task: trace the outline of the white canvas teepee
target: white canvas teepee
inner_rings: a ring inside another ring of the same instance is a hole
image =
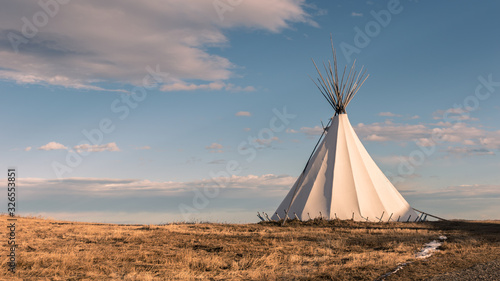
[[[276,220],[285,218],[306,220],[321,217],[325,219],[353,219],[357,221],[405,221],[418,218],[416,213],[378,167],[366,150],[357,136],[350,123],[345,109],[348,104],[366,79],[365,73],[354,71],[355,62],[347,75],[345,67],[340,81],[338,75],[335,51],[332,45],[334,60],[333,69],[330,62],[325,66],[326,74],[326,80],[316,66],[320,77],[317,85],[321,92],[335,111],[335,115],[324,130],[321,142],[307,163],[302,173],[276,211],[271,219]]]

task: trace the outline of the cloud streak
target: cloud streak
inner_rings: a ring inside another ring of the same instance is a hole
[[[251,113],[246,111],[240,111],[236,113],[235,116],[247,116],[247,117],[251,116]]]
[[[72,147],[78,152],[93,152],[112,151],[120,151],[120,150],[114,141],[110,143],[99,145],[95,145],[85,144],[79,145]]]
[[[389,112],[381,112],[377,115],[381,116],[390,117],[401,117],[401,115],[396,114]]]
[[[204,179],[184,182],[164,181],[153,181],[145,179],[81,178],[50,179],[34,178],[19,178],[19,184],[23,186],[23,197],[26,202],[25,212],[32,214],[44,214],[59,217],[65,214],[87,213],[76,220],[125,222],[132,223],[145,223],[145,217],[136,216],[140,212],[172,221],[181,218],[178,207],[180,203],[191,204],[194,196],[207,189],[219,188],[218,196],[211,199],[207,209],[191,214],[194,217],[205,217],[212,222],[221,217],[227,218],[224,213],[230,212],[237,214],[247,222],[255,220],[255,211],[260,210],[272,212],[281,199],[286,195],[295,181],[296,177],[269,174],[261,175],[233,176],[229,178]],[[488,219],[499,213],[497,201],[500,197],[500,185],[465,184],[458,186],[451,186],[436,190],[422,189],[400,190],[410,202],[440,216],[459,202],[466,202],[461,211],[470,217],[472,213],[484,215]],[[438,204],[442,207],[437,213],[428,204]],[[95,212],[102,214],[99,218],[89,212],[89,206]],[[451,218],[464,217],[455,213],[447,216]],[[217,211],[217,216],[210,215]],[[251,212],[249,215],[241,215]]]
[[[213,153],[222,153],[224,152],[223,149],[224,148],[222,144],[216,143],[212,143],[211,145],[204,147],[208,150]]]
[[[244,87],[233,85],[235,84],[220,82],[214,82],[206,84],[189,84],[182,82],[164,85],[161,88],[162,91],[184,91],[207,90],[225,90],[231,92],[248,92],[255,91],[255,87],[249,86]]]
[[[101,178],[68,178],[60,179],[22,178],[22,184],[25,189],[26,194],[34,198],[38,195],[50,196],[50,193],[71,194],[75,195],[86,194],[93,197],[123,196],[127,196],[147,191],[147,196],[152,196],[156,194],[162,194],[171,196],[178,195],[182,195],[194,188],[202,188],[206,187],[217,188],[232,190],[246,190],[251,193],[258,191],[265,191],[269,194],[277,194],[281,196],[285,192],[289,190],[295,181],[295,177],[284,175],[278,175],[269,174],[258,176],[254,175],[242,176],[233,176],[229,178],[219,178],[198,180],[187,182],[161,181],[152,181],[144,179],[123,179]]]

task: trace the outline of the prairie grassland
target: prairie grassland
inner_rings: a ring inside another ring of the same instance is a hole
[[[419,280],[500,258],[500,221],[469,221],[406,223],[360,223],[349,221],[318,221],[301,223],[293,221],[282,227],[278,224],[269,222],[257,224],[180,224],[158,225],[122,225],[67,222],[48,219],[17,217],[17,272],[13,274],[7,271],[7,216],[1,215],[2,259],[0,279],[7,280],[247,280],[373,280],[406,261],[415,261],[386,280]],[[426,260],[415,260],[415,254],[427,242],[437,239],[441,234],[448,237],[438,253]]]

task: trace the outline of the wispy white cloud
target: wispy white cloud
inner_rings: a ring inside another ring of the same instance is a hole
[[[387,122],[382,123],[376,122],[377,123],[367,124],[360,123],[356,126],[354,128],[356,132],[362,139],[374,141],[410,141],[421,138],[429,136],[431,132],[428,127],[422,124],[415,125]]]
[[[214,82],[207,84],[202,84],[198,85],[194,84],[187,84],[183,82],[169,84],[162,86],[161,90],[164,91],[184,91],[201,90],[199,89],[208,90],[221,90],[225,85],[224,83],[220,82]]]
[[[436,124],[420,124],[416,125],[388,123],[375,123],[368,125],[360,124],[355,129],[359,136],[368,141],[378,141],[385,142],[389,141],[398,142],[414,142],[421,147],[444,146],[441,150],[450,155],[459,156],[488,155],[495,155],[494,150],[500,149],[500,131],[488,131],[481,128],[474,127],[466,123],[458,123],[440,122]]]
[[[120,151],[120,150],[114,141],[110,143],[99,145],[95,145],[85,144],[79,145],[72,147],[78,152],[85,152],[83,151],[89,152],[93,152],[112,151]]]
[[[65,194],[80,194],[80,192],[84,192],[93,196],[105,196],[103,197],[118,195],[123,196],[146,191],[153,196],[159,193],[174,195],[175,193],[182,194],[193,188],[216,187],[224,189],[257,190],[265,190],[268,192],[278,191],[280,195],[289,190],[296,179],[297,178],[285,175],[279,175],[267,174],[259,176],[255,175],[241,176],[232,176],[228,178],[214,178],[183,182],[165,181],[154,181],[143,179],[124,179],[102,178],[76,178],[53,179],[31,178],[23,178],[22,183],[26,190],[27,194],[32,195],[39,193],[45,193],[49,192],[57,193],[61,191]]]
[[[235,200],[240,208],[237,212],[241,220],[241,212],[252,210],[252,214],[245,217],[244,221],[250,221],[255,220],[256,206],[265,206],[264,211],[272,211],[291,188],[297,177],[286,175],[279,175],[269,174],[263,175],[233,176],[226,178],[213,178],[181,182],[167,181],[153,181],[145,179],[85,178],[46,179],[40,178],[19,178],[20,183],[24,187],[23,197],[26,202],[25,210],[34,204],[36,208],[31,208],[36,214],[57,216],[70,215],[66,219],[74,220],[126,222],[131,223],[148,223],[141,216],[129,217],[133,213],[138,212],[144,215],[162,213],[157,222],[174,221],[178,218],[183,219],[179,212],[179,203],[192,204],[193,196],[203,195],[207,191],[219,190],[217,198],[209,197],[207,209],[202,209],[188,215],[199,215],[212,213],[216,204],[211,200],[217,200],[217,207],[221,212],[210,219],[214,221],[224,216],[224,212],[233,212]],[[435,190],[421,188],[405,189],[397,188],[417,206],[432,213],[447,217],[444,213],[459,202],[464,202],[464,206],[460,206],[469,216],[476,217],[484,214],[487,219],[498,214],[498,200],[500,196],[500,185],[472,184],[457,185]],[[143,203],[158,199],[171,203],[160,206],[155,206],[153,210],[147,208]],[[436,212],[431,208],[426,208],[425,202],[443,207]],[[88,211],[88,206],[92,206],[93,212],[104,213],[99,217]],[[260,205],[262,201],[269,200],[273,202],[269,205]],[[49,207],[54,202],[59,202],[56,209]],[[450,214],[450,218],[464,218],[456,214]],[[41,205],[36,205],[40,201],[44,201]],[[110,212],[114,213],[111,220]],[[73,213],[79,213],[78,217]],[[244,206],[245,201],[249,204]],[[167,213],[168,218],[164,217]]]
[[[135,149],[140,150],[149,150],[152,148],[149,146],[141,146],[143,147],[138,147]]]
[[[466,140],[463,141],[463,144],[466,145],[476,145],[476,142],[475,141],[466,139]]]
[[[55,142],[50,142],[40,147],[38,147],[38,150],[43,150],[47,151],[52,150],[65,150],[68,148],[62,144]]]
[[[480,119],[473,117],[470,116],[470,112],[465,110],[461,108],[449,108],[451,109],[443,110],[438,110],[434,112],[433,113],[433,119],[438,120],[442,120],[447,119],[444,121],[451,122],[474,121],[478,121]]]
[[[251,92],[257,90],[252,86],[244,86],[246,87],[241,86],[237,86],[233,84],[230,83],[225,85],[224,89],[227,91],[236,93],[237,92]]]
[[[256,139],[253,141],[259,144],[259,145],[263,145],[267,146],[271,145],[272,142],[277,141],[275,142],[280,142],[280,139],[277,137],[275,136],[269,139]]]
[[[490,149],[496,149],[500,148],[500,131],[488,131],[480,128],[474,127],[466,123],[456,123],[440,122],[436,124],[420,124],[416,125],[396,123],[386,123],[358,124],[355,128],[358,135],[365,140],[372,141],[416,142],[419,146],[433,146],[439,143],[445,143],[470,146],[477,145]],[[453,151],[460,151],[460,149],[456,149]]]
[[[236,113],[235,116],[251,116],[251,113],[247,111],[240,111]]]
[[[392,113],[390,112],[381,112],[377,115],[381,116],[390,117],[401,117],[401,115]]]
[[[363,17],[363,13],[352,12],[351,15],[351,16],[356,17]]]
[[[122,92],[127,93],[127,91],[122,89],[106,89],[95,85],[87,84],[81,80],[77,79],[70,79],[70,78],[58,75],[54,76],[50,76],[42,73],[38,74],[25,74],[25,72],[13,72],[10,70],[0,70],[0,78],[5,80],[9,80],[14,81],[19,84],[36,84],[45,85],[62,86],[68,88],[72,88],[82,90],[109,91],[107,92]]]
[[[224,148],[222,144],[216,143],[212,143],[211,145],[204,147],[208,150],[213,153],[222,153],[224,152],[223,149]]]
[[[317,135],[321,135],[323,132],[323,128],[319,126],[315,126],[314,128],[306,127],[304,127],[300,128],[300,131],[305,134],[309,136]]]
[[[372,141],[387,141],[392,140],[389,137],[385,136],[381,136],[374,134],[370,135],[369,135],[364,138],[365,140]]]
[[[490,133],[492,134],[486,135],[486,133],[484,138],[479,138],[479,141],[481,145],[487,148],[492,149],[499,149],[500,147],[500,131],[498,131],[494,132]],[[470,140],[466,140],[467,143],[463,143],[466,144],[471,144],[468,142],[472,142]]]
[[[474,148],[468,147],[457,147],[449,146],[446,150],[449,154],[461,156],[472,155],[495,155],[495,153],[494,152],[489,150],[489,149],[478,147]]]
[[[29,146],[25,148],[24,151],[29,151],[33,148],[30,146]]]
[[[233,84],[229,84],[222,82],[214,82],[206,84],[189,84],[182,82],[164,85],[161,88],[162,91],[183,91],[206,90],[224,90],[232,92],[240,92],[244,91],[246,92],[255,91],[255,88],[251,86],[242,87],[240,86],[236,86]]]
[[[500,185],[484,184],[462,184],[464,185],[449,186],[445,188],[439,189],[424,189],[414,190],[410,193],[427,196],[430,198],[463,199],[486,198],[500,198]]]
[[[435,146],[436,144],[436,142],[430,138],[420,138],[416,140],[417,145],[421,146],[422,147],[428,147]]]

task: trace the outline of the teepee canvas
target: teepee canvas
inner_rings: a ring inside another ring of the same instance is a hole
[[[354,71],[355,62],[347,74],[346,67],[339,81],[335,51],[332,46],[334,59],[333,68],[331,63],[325,64],[326,77],[323,76],[315,64],[320,77],[316,84],[323,95],[336,112],[324,130],[322,136],[302,173],[276,211],[271,219],[296,218],[303,220],[313,219],[321,217],[325,219],[352,219],[356,221],[406,221],[417,218],[417,214],[382,172],[370,156],[357,136],[350,123],[346,111],[346,107],[367,78],[366,73]]]

